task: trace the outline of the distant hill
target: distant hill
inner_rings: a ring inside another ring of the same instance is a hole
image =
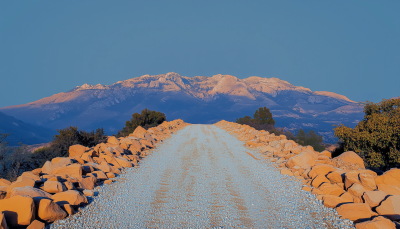
[[[53,135],[57,133],[55,130],[52,130],[41,127],[26,123],[20,120],[18,120],[13,117],[0,112],[0,133],[4,134],[9,132],[10,134],[5,141],[9,142],[9,146],[17,146],[19,142],[29,145],[48,142],[52,140]]]
[[[295,132],[300,128],[306,129],[313,129],[323,135],[325,140],[329,142],[334,142],[332,125],[342,123],[349,126],[353,126],[363,118],[363,107],[343,96],[332,92],[312,91],[307,88],[296,86],[277,78],[263,78],[254,76],[244,79],[240,79],[230,75],[223,75],[187,77],[172,72],[167,74],[155,75],[147,75],[117,82],[111,85],[86,85],[78,86],[70,91],[56,94],[28,104],[0,108],[5,113],[13,116],[26,122],[51,129],[64,128],[70,125],[77,126],[81,129],[88,130],[104,127],[108,134],[115,133],[124,126],[125,121],[130,119],[132,113],[139,112],[145,108],[164,112],[169,120],[180,118],[189,123],[213,123],[223,119],[233,122],[237,118],[247,115],[251,116],[257,108],[265,106],[271,109],[277,126],[286,127]]]

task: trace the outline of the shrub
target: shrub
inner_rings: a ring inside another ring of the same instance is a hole
[[[165,114],[160,112],[148,110],[147,108],[143,110],[142,109],[141,114],[137,113],[132,114],[132,116],[131,120],[126,121],[125,126],[123,129],[118,132],[117,136],[120,137],[125,137],[129,135],[131,133],[139,126],[141,126],[146,129],[156,126],[167,120]]]
[[[367,166],[373,168],[377,168],[385,170],[395,167],[399,167],[400,163],[400,98],[388,99],[390,100],[383,99],[380,103],[366,102],[364,108],[365,115],[363,120],[358,123],[355,128],[350,128],[343,125],[336,126],[335,131],[335,136],[338,137],[341,142],[344,151],[352,150],[361,156],[364,160]]]
[[[297,134],[294,140],[299,144],[305,146],[311,145],[314,149],[315,150],[320,152],[324,150],[325,150],[325,146],[322,145],[323,139],[323,137],[322,136],[317,134],[315,131],[311,130],[310,129],[307,133],[302,129],[300,129]]]

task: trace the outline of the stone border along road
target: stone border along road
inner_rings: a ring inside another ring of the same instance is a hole
[[[65,219],[56,221],[50,228],[234,228],[352,228],[353,223],[349,220],[340,219],[335,210],[324,206],[309,192],[301,190],[303,185],[300,181],[295,178],[280,174],[280,170],[275,167],[269,160],[265,160],[262,155],[254,151],[246,149],[241,141],[224,130],[212,125],[190,125],[179,131],[170,138],[152,150],[152,153],[141,162],[140,166],[126,169],[114,184],[96,187],[99,195],[93,198],[92,203],[83,208],[80,212]]]

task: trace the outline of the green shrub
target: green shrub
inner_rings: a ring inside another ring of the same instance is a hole
[[[141,114],[137,113],[132,114],[132,116],[131,120],[126,121],[125,126],[123,129],[118,132],[117,136],[120,137],[125,137],[134,132],[135,129],[139,126],[141,126],[146,129],[156,126],[167,120],[165,114],[160,112],[148,110],[147,108],[143,110],[142,109]]]
[[[317,134],[315,131],[311,130],[310,129],[307,133],[302,129],[300,129],[297,134],[294,140],[299,144],[303,146],[307,146],[309,145],[313,147],[315,151],[319,151],[320,152],[324,150],[325,150],[325,148],[322,144],[323,140],[322,136]]]
[[[344,151],[352,150],[362,157],[368,167],[386,170],[395,167],[399,167],[400,163],[400,98],[388,99],[390,100],[383,99],[380,103],[366,102],[364,108],[365,115],[363,120],[358,123],[355,128],[350,128],[343,125],[336,126],[334,135],[340,139]]]

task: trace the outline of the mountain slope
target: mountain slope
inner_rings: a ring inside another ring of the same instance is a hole
[[[345,125],[354,126],[356,122],[362,118],[362,107],[344,96],[331,92],[313,92],[307,88],[295,86],[285,81],[275,78],[263,78],[253,76],[242,80],[230,75],[222,75],[189,77],[181,76],[176,72],[158,75],[146,75],[118,82],[111,85],[86,85],[78,86],[69,92],[59,93],[28,104],[1,108],[0,110],[4,112],[27,122],[53,129],[62,128],[71,125],[87,130],[104,127],[108,134],[115,133],[124,126],[125,121],[130,119],[132,113],[139,112],[145,108],[164,112],[168,119],[180,118],[189,123],[212,123],[222,119],[233,121],[237,118],[246,115],[252,115],[257,108],[266,106],[271,109],[278,126],[285,126],[292,130],[301,128],[318,130],[328,140],[332,140],[332,124],[344,123]]]
[[[1,112],[0,113],[0,133],[4,134],[7,133],[11,134],[4,140],[8,142],[10,146],[16,146],[20,142],[24,144],[30,145],[40,143],[49,142],[52,140],[52,136],[57,132],[52,130],[26,123],[16,119]]]

